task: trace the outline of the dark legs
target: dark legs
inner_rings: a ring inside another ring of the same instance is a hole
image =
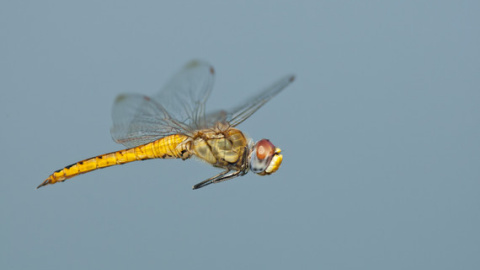
[[[226,169],[228,170],[222,172],[219,174],[201,182],[193,186],[193,190],[198,189],[204,187],[208,185],[225,181],[229,180],[238,176],[241,175],[245,174],[243,171],[239,170],[240,171],[235,171],[229,174],[230,170]]]

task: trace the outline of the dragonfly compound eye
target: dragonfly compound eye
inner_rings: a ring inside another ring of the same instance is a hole
[[[275,150],[275,146],[268,140],[267,139],[263,139],[256,143],[256,155],[259,160],[263,160],[270,157],[274,154]]]
[[[256,143],[253,149],[250,162],[250,169],[255,173],[262,175],[267,175],[272,173],[276,171],[280,167],[282,160],[282,155],[280,154],[281,150],[273,145],[268,139],[263,139]]]

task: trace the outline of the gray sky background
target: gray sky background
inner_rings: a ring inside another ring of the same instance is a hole
[[[154,1],[4,1],[0,5],[0,116],[1,120],[0,269],[480,269],[480,121],[480,16],[479,1],[244,1],[177,1],[173,3]],[[239,127],[254,139],[268,138],[285,152],[283,167],[273,176],[261,177],[252,174],[192,192],[190,186],[219,172],[199,161],[153,160],[109,168],[73,178],[67,182],[34,190],[52,171],[82,159],[123,148],[110,140],[110,111],[115,96],[126,91],[153,95],[179,68],[192,58],[206,59],[216,67],[216,81],[208,108],[229,108],[288,73],[295,73],[297,80]]]

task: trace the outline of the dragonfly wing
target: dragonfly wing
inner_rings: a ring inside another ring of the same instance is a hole
[[[181,123],[176,122],[176,120],[171,118],[169,114],[161,104],[146,96],[138,94],[121,94],[115,100],[112,112],[113,125],[111,129],[111,135],[115,142],[120,143],[128,147],[133,147],[153,141],[172,134],[185,134],[189,130]]]
[[[256,95],[248,99],[242,104],[229,111],[226,118],[230,125],[234,127],[238,125],[244,121],[249,117],[272,98],[280,92],[287,86],[294,81],[295,77],[293,75],[289,75],[282,78],[269,87],[265,89]]]
[[[209,63],[197,60],[193,60],[185,65],[166,85],[160,92],[152,97],[170,113],[170,115],[178,121],[183,123],[195,129],[202,128],[206,126],[205,117],[205,104],[210,94],[213,87],[214,77],[214,69]]]
[[[205,62],[194,60],[185,65],[166,85],[159,93],[150,98],[146,96],[137,94],[124,94],[117,97],[112,110],[113,126],[111,130],[112,137],[115,141],[128,147],[132,147],[147,143],[172,134],[181,134],[192,135],[193,131],[201,127],[205,127],[205,103],[209,96],[213,86],[214,74],[214,70],[212,66]]]

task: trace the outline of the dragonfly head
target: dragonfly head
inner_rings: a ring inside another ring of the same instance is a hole
[[[282,157],[280,149],[275,147],[270,141],[266,139],[262,139],[255,144],[252,150],[250,158],[250,170],[257,174],[262,175],[268,175],[273,173],[278,170],[282,162]]]

